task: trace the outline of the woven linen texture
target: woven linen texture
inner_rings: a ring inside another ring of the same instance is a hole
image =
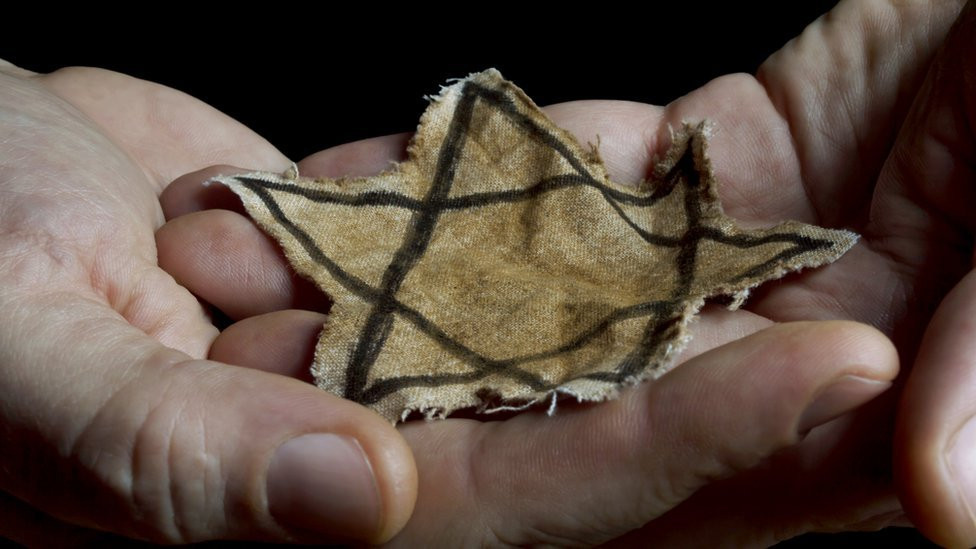
[[[611,183],[595,150],[582,148],[569,133],[555,126],[522,91],[492,69],[453,83],[432,99],[408,148],[408,160],[375,177],[320,179],[262,172],[216,178],[239,194],[249,214],[280,242],[293,269],[316,282],[335,302],[318,340],[312,371],[319,387],[372,408],[395,423],[413,410],[438,418],[460,408],[478,407],[483,411],[522,408],[566,393],[586,402],[614,397],[622,385],[662,375],[687,339],[686,326],[708,296],[729,295],[737,307],[753,286],[801,268],[819,266],[837,259],[856,242],[856,234],[788,221],[768,229],[741,230],[721,211],[710,161],[704,124],[687,125],[674,133],[669,153],[658,163],[650,180],[636,187]]]

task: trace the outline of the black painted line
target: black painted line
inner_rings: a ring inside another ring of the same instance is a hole
[[[309,235],[290,220],[267,190],[261,187],[264,182],[252,180],[242,183],[260,199],[276,221],[295,237],[314,261],[327,270],[332,277],[356,296],[371,304],[378,303],[383,293],[341,268],[324,253]],[[488,373],[497,373],[513,377],[531,386],[540,386],[544,383],[531,373],[518,371],[505,365],[487,358],[459,343],[425,317],[418,311],[398,301],[394,301],[393,309],[413,324],[416,328],[439,344],[450,353],[476,367],[489,368]]]
[[[431,205],[441,202],[448,196],[463,147],[465,134],[470,122],[477,96],[469,91],[470,85],[464,85],[445,138],[440,149],[433,182],[424,200],[424,206],[415,212],[404,237],[403,243],[384,272],[381,284],[382,294],[364,323],[359,340],[352,354],[347,370],[344,397],[358,401],[367,383],[369,372],[385,342],[393,323],[393,300],[407,274],[426,251],[432,237],[441,210]]]
[[[369,191],[358,194],[350,194],[331,191],[323,189],[312,189],[296,184],[286,184],[245,177],[233,177],[238,181],[252,185],[258,184],[267,189],[303,197],[313,202],[357,207],[366,206],[390,206],[414,210],[420,210],[423,202],[402,194],[385,190]]]
[[[685,298],[691,289],[697,264],[697,257],[698,247],[702,237],[702,216],[700,196],[701,192],[701,178],[696,168],[693,153],[693,148],[690,143],[684,154],[678,163],[685,166],[684,207],[687,225],[686,230],[680,241],[680,248],[675,260],[678,276],[678,284],[672,297],[677,300]]]
[[[284,213],[269,192],[262,187],[264,181],[237,179],[260,199],[276,221],[284,227],[302,246],[314,261],[327,270],[336,281],[352,293],[368,302],[375,302],[379,295],[378,291],[361,279],[343,269],[326,255],[306,232],[294,224]]]

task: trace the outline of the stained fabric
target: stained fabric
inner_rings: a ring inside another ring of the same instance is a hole
[[[586,402],[614,398],[621,386],[663,374],[687,340],[686,325],[709,296],[728,295],[738,307],[751,287],[801,268],[819,266],[837,259],[856,242],[856,234],[788,221],[764,230],[741,230],[722,212],[710,163],[704,124],[686,126],[675,133],[670,151],[656,167],[652,179],[636,187],[611,183],[595,150],[582,148],[569,133],[555,126],[520,89],[492,69],[453,83],[432,99],[408,148],[408,160],[375,177],[313,180],[296,174],[251,173],[217,178],[240,195],[249,214],[280,242],[293,269],[316,282],[335,302],[318,340],[312,371],[319,387],[370,407],[395,423],[414,410],[436,418],[462,408],[478,407],[482,411],[518,409],[565,394]]]

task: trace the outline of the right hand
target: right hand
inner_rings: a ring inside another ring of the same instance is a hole
[[[723,76],[664,108],[630,103],[582,102],[549,107],[552,118],[584,142],[599,142],[614,181],[637,181],[648,173],[652,157],[666,148],[667,128],[687,118],[711,118],[719,130],[710,147],[726,212],[744,222],[768,224],[786,218],[864,231],[864,240],[836,264],[763,288],[743,312],[702,314],[686,362],[661,380],[638,387],[613,403],[563,409],[551,420],[529,412],[502,422],[479,423],[461,419],[401,426],[416,453],[421,485],[416,512],[395,543],[601,543],[640,527],[617,541],[683,546],[764,545],[810,530],[872,529],[905,521],[891,478],[891,432],[896,420],[893,394],[804,436],[794,430],[813,409],[813,395],[823,395],[839,414],[872,397],[892,375],[897,361],[888,342],[876,332],[848,323],[791,324],[789,320],[851,318],[875,325],[896,339],[905,358],[911,359],[926,322],[926,303],[905,299],[915,291],[926,291],[925,278],[895,251],[889,230],[905,220],[892,208],[881,224],[867,215],[870,198],[890,199],[891,186],[874,186],[935,52],[962,6],[959,2],[898,3],[847,1],[764,64],[758,79],[742,75]],[[275,254],[255,251],[274,247],[246,218],[212,210],[173,219],[159,234],[163,265],[193,292],[225,309],[265,296],[285,302],[289,295],[260,283],[270,273],[287,277],[284,261],[255,261]],[[279,332],[306,332],[326,320],[303,313],[254,308],[214,343],[215,357],[261,368],[270,352],[247,344],[248,339],[276,325]],[[300,163],[303,174],[333,176],[355,173],[356,159],[370,159],[363,174],[391,159],[373,151],[393,151],[402,139],[379,139],[328,150]],[[254,269],[253,284],[234,283],[201,263],[194,250],[165,244],[193,241],[202,249],[231,230],[237,244],[225,262]],[[859,390],[832,384],[857,369],[849,360],[867,368],[859,373],[877,383],[861,383]],[[167,193],[192,195],[201,178],[192,175],[173,185]],[[952,279],[957,255],[933,271]],[[291,361],[294,373],[305,367],[302,361]]]
[[[562,407],[552,419],[530,411],[496,423],[454,418],[441,422],[408,424],[399,428],[414,449],[421,483],[416,512],[394,543],[473,544],[641,543],[668,546],[763,545],[808,531],[872,529],[905,521],[891,478],[891,431],[895,422],[894,392],[853,414],[843,414],[883,391],[898,362],[889,341],[875,330],[834,319],[851,318],[875,325],[897,339],[907,357],[921,333],[899,292],[916,280],[903,278],[904,266],[881,252],[885,234],[866,232],[860,244],[835,264],[764,286],[742,312],[706,311],[693,326],[695,336],[681,366],[661,379],[625,392],[619,400],[597,405]],[[668,128],[686,119],[714,119],[718,131],[710,147],[725,211],[746,223],[768,225],[785,218],[864,231],[869,225],[864,202],[872,197],[880,169],[937,48],[959,11],[959,4],[844,2],[763,66],[759,79],[735,74],[715,80],[666,107],[597,101],[556,105],[546,109],[557,125],[573,131],[580,142],[597,142],[614,181],[635,182],[648,175],[654,155],[667,149]],[[287,288],[269,288],[262,280],[286,278],[290,272],[273,243],[244,217],[233,212],[186,208],[204,177],[196,173],[172,184],[163,200],[170,222],[158,233],[162,265],[187,288],[240,320],[214,341],[212,358],[265,369],[270,357],[296,353],[248,345],[259,333],[312,333],[327,317],[259,305],[292,301]],[[364,175],[383,168],[402,151],[403,137],[356,143],[323,152],[299,163],[305,175]],[[246,280],[229,279],[203,261],[218,240],[228,249],[217,264],[248,270]],[[307,368],[307,353],[289,361],[293,376]],[[873,55],[894,51],[880,70]],[[807,433],[836,414],[844,417]],[[819,323],[792,323],[801,319],[819,319]]]

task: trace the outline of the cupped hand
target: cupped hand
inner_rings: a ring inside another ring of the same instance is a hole
[[[944,231],[943,212],[925,195],[901,192],[890,181],[899,170],[893,147],[907,160],[917,153],[902,145],[913,127],[908,114],[935,54],[961,9],[961,2],[886,3],[845,1],[770,59],[755,77],[738,74],[720,78],[664,108],[617,102],[578,102],[549,107],[551,118],[586,142],[599,142],[613,180],[636,182],[647,175],[654,156],[666,150],[668,129],[686,119],[710,118],[718,129],[710,147],[726,212],[746,225],[769,224],[786,218],[861,231],[863,240],[836,264],[770,285],[738,312],[707,310],[693,327],[695,338],[680,367],[657,382],[641,385],[608,404],[562,408],[553,419],[531,412],[502,421],[482,423],[463,418],[400,427],[414,450],[421,478],[415,515],[394,543],[426,541],[527,544],[653,541],[661,545],[766,544],[810,530],[871,529],[904,521],[892,482],[891,443],[896,399],[892,395],[849,415],[844,413],[882,392],[897,363],[880,333],[836,319],[852,319],[875,326],[897,343],[900,355],[910,364],[934,305],[968,267],[970,250],[932,238],[931,230]],[[307,284],[292,279],[276,247],[238,212],[195,210],[219,200],[219,191],[199,185],[207,174],[192,174],[174,183],[162,198],[170,221],[158,234],[162,264],[186,287],[239,321],[214,341],[211,358],[266,369],[273,356],[279,372],[299,376],[308,363],[308,343],[324,319],[320,314],[280,310],[308,291]],[[299,165],[304,174],[331,176],[374,173],[402,154],[403,136],[350,144],[309,157]],[[287,334],[302,334],[304,353],[286,350]],[[231,278],[211,265],[234,265]],[[938,537],[937,521],[921,526]]]
[[[0,535],[30,546],[71,546],[104,541],[109,534],[157,542],[191,542],[212,539],[384,541],[399,529],[411,513],[417,484],[410,448],[389,424],[374,413],[283,376],[206,360],[218,332],[198,300],[158,266],[154,234],[164,220],[157,195],[177,175],[219,162],[277,168],[287,162],[272,146],[239,124],[198,101],[167,88],[104,70],[75,68],[39,76],[0,62],[0,311],[0,505]]]
[[[618,400],[596,405],[560,404],[554,417],[538,409],[497,421],[455,417],[440,421],[407,423],[399,428],[414,450],[420,481],[416,511],[406,527],[391,543],[395,546],[595,545],[611,540],[664,514],[704,486],[758,465],[771,456],[792,447],[810,431],[885,391],[897,371],[897,357],[888,339],[871,327],[847,322],[799,322],[776,325],[752,313],[709,309],[694,325],[695,337],[679,368],[659,380],[626,391]],[[210,358],[307,380],[312,347],[328,316],[316,311],[281,309],[309,292],[308,282],[294,280],[276,245],[239,212],[211,209],[176,217],[159,230],[160,263],[187,287],[237,320],[220,334],[211,347]],[[168,211],[217,200],[218,188],[199,185],[212,170],[182,178],[163,197]],[[341,158],[346,172],[355,167],[347,163],[361,147],[386,147],[381,140],[335,149],[304,162],[302,167],[330,173],[332,161]],[[768,529],[717,532],[725,542],[766,543],[772,538]]]

